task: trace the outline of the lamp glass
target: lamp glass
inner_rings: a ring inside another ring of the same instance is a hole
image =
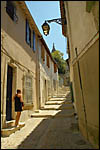
[[[46,34],[46,37],[49,33],[50,27],[47,23],[46,20],[45,22],[42,26],[43,32],[45,36]]]

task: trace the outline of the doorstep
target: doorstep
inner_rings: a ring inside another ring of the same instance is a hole
[[[49,101],[65,101],[66,99],[67,98],[57,97],[55,98],[50,98]]]
[[[60,105],[64,103],[64,101],[48,101],[44,104],[47,105]]]
[[[3,137],[7,137],[13,133],[19,130],[26,125],[24,124],[26,123],[21,122],[20,121],[19,126],[15,127],[11,126],[9,126],[5,128],[1,129],[1,136]]]
[[[6,127],[4,128],[8,128],[14,126],[15,120],[9,120],[11,121],[6,121]]]
[[[38,118],[45,117],[50,117],[54,116],[59,112],[62,110],[46,110],[48,111],[44,110],[40,110],[40,112],[39,113],[35,113],[31,114],[31,117],[37,118],[40,117]]]

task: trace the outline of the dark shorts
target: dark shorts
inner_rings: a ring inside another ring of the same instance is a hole
[[[21,112],[22,110],[22,108],[15,108],[15,112]]]
[[[22,105],[20,104],[21,105],[16,105],[15,108],[15,112],[21,112],[22,110]]]

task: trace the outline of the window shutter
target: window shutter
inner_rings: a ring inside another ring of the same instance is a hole
[[[47,63],[48,69],[50,67],[49,60],[49,56],[47,54]]]
[[[55,63],[54,64],[54,73],[58,72],[57,71],[57,67]]]
[[[25,30],[26,35],[25,39],[27,43],[27,18],[26,20],[26,32]]]
[[[46,55],[47,65],[48,67],[48,55]]]
[[[30,44],[29,37],[29,24],[26,18],[26,41],[29,45]]]
[[[43,45],[41,45],[41,57],[43,60],[44,62],[45,60],[45,51]]]
[[[54,79],[53,82],[54,90],[56,90],[56,81]]]
[[[48,57],[48,67],[50,67],[50,63],[49,56]]]
[[[11,1],[7,1],[6,6],[6,11],[12,20],[14,20],[14,13],[15,12],[14,8],[15,10],[14,6]]]
[[[93,6],[95,5],[95,1],[86,1],[86,10],[89,14],[91,11]]]
[[[28,20],[26,18],[26,41],[28,45],[30,45],[31,48],[31,30],[29,26]]]
[[[36,50],[35,43],[35,32],[33,30],[33,50],[35,51]]]
[[[45,61],[45,51],[43,46],[43,61]]]
[[[48,96],[52,95],[51,94],[50,82],[50,80],[48,80]]]
[[[41,59],[43,59],[43,55],[42,48],[42,43],[41,45]]]
[[[29,26],[29,44],[31,48],[31,30]]]

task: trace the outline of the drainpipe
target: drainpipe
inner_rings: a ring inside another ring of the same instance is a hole
[[[41,102],[40,103],[41,98],[40,95],[41,97],[40,90],[40,67],[39,54],[39,41],[44,37],[41,36],[40,38],[38,35],[38,47],[37,45],[38,49],[38,71],[39,77],[38,75],[39,85],[39,110],[41,106],[40,104]]]
[[[84,98],[83,92],[82,81],[80,72],[80,68],[79,61],[77,61],[78,70],[80,83],[81,90],[83,103],[84,111],[85,117],[86,127],[87,135],[87,139],[88,141],[88,136],[87,123],[86,109],[85,107]],[[71,22],[69,13],[68,0],[66,3],[67,17],[69,19],[68,23],[69,22],[68,26],[69,28],[69,34],[70,36],[69,35],[70,39],[70,43],[71,49],[73,49],[72,38],[71,26]],[[76,57],[78,57],[77,52],[77,48],[75,48],[76,53]],[[71,54],[70,56],[72,56]],[[70,52],[71,52],[71,51],[70,50]]]
[[[70,88],[71,92],[72,102],[73,104],[74,100],[73,91],[72,82],[70,82]]]
[[[38,77],[37,81],[38,79],[38,87],[39,85],[38,91],[39,89],[38,94],[39,94],[38,97],[38,109],[40,109],[40,69],[39,56],[39,39],[38,41],[37,44],[38,42],[37,48],[37,52],[38,50],[37,55],[37,65]]]

